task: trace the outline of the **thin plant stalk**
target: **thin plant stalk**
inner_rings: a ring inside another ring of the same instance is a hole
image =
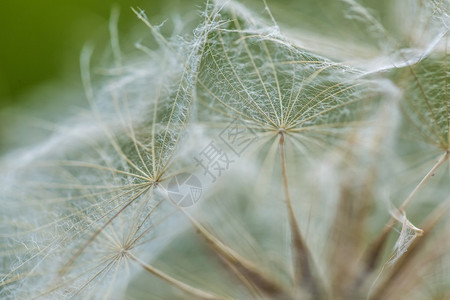
[[[314,297],[314,299],[320,299],[322,298],[319,286],[318,286],[314,276],[311,264],[312,260],[311,255],[302,235],[299,228],[290,197],[289,190],[287,171],[285,153],[285,130],[279,130],[279,139],[280,157],[282,172],[283,183],[287,212],[291,234],[294,265],[294,282],[297,287],[303,286],[306,287]]]

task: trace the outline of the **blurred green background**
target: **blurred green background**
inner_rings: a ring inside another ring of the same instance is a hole
[[[153,24],[159,24],[168,19],[172,19],[175,11],[180,15],[196,13],[203,0],[75,0],[0,0],[0,155],[38,143],[51,135],[66,118],[78,113],[80,109],[87,108],[87,102],[83,89],[80,76],[80,54],[83,47],[87,44],[93,45],[96,49],[93,65],[97,65],[99,56],[108,51],[110,44],[110,36],[108,27],[113,8],[117,6],[120,10],[118,28],[121,47],[126,56],[137,41],[144,40],[144,44],[148,44],[151,33],[132,11],[130,7],[143,9]]]
[[[108,38],[108,21],[113,5],[117,4],[121,10],[119,25],[120,32],[125,33],[140,23],[129,7],[139,7],[145,10],[149,17],[163,15],[163,11],[169,11],[180,1],[170,0],[66,0],[61,1],[53,0],[0,0],[0,109],[13,105],[17,105],[24,99],[24,95],[31,92],[34,88],[49,80],[62,79],[74,79],[79,78],[79,57],[81,48],[89,40],[96,41],[96,37]]]

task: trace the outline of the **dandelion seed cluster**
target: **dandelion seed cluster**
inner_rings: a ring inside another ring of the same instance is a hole
[[[142,55],[124,60],[116,35],[112,39],[113,65],[110,70],[91,68],[92,49],[86,46],[81,56],[82,79],[91,109],[71,118],[44,142],[2,156],[0,162],[0,299],[450,299],[450,220],[447,212],[450,207],[450,100],[448,94],[450,1],[380,1],[379,6],[391,14],[383,16],[353,0],[325,0],[309,5],[314,14],[320,14],[321,4],[339,8],[329,16],[329,25],[295,19],[282,1],[273,4],[261,2],[208,1],[195,29],[190,34],[177,25],[169,38],[138,9],[132,9],[158,45],[136,44]],[[181,206],[170,196],[194,187],[199,198]],[[184,187],[176,178],[195,178],[195,186]],[[361,31],[351,36],[341,33],[350,28]]]

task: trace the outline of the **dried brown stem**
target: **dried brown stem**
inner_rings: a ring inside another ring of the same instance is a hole
[[[183,291],[199,299],[204,300],[217,300],[226,299],[216,295],[198,288],[194,287],[174,278],[158,269],[152,266],[147,264],[138,258],[130,252],[126,252],[123,254],[136,262],[144,269],[150,273],[165,281]]]
[[[260,294],[276,298],[289,300],[294,298],[287,292],[285,288],[273,280],[269,278],[251,262],[241,256],[232,249],[222,243],[203,226],[189,214],[186,210],[179,206],[167,196],[167,199],[179,210],[185,215],[197,231],[206,241],[215,254],[217,254],[236,275],[239,280],[245,285],[252,294]]]
[[[288,218],[291,234],[294,265],[294,282],[297,287],[303,287],[307,289],[315,299],[322,299],[323,297],[321,290],[316,280],[316,276],[314,275],[312,263],[312,258],[308,248],[300,231],[297,220],[295,215],[290,197],[286,164],[285,151],[285,130],[279,130],[279,142],[282,173],[284,191],[285,195]]]

